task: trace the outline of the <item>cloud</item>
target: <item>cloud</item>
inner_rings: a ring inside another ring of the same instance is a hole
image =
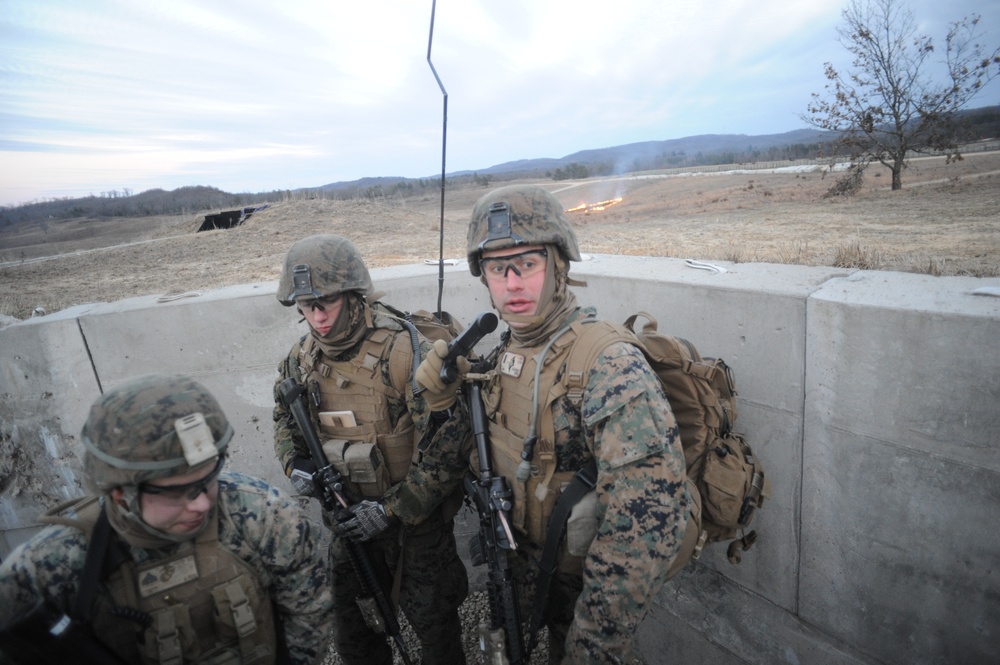
[[[363,3],[245,0],[237,5],[219,0],[163,2],[98,0],[9,0],[0,19],[0,151],[0,204],[103,191],[203,184],[235,192],[314,186],[367,176],[422,177],[439,173],[443,98],[427,62],[431,3],[372,0]],[[776,133],[798,128],[811,92],[822,91],[824,61],[844,62],[843,48],[835,41],[842,1],[720,0],[709,7],[695,2],[644,2],[439,0],[436,11],[432,59],[448,94],[448,170],[473,170],[516,159],[563,156],[583,149],[706,133]],[[938,40],[946,22],[978,10],[994,44],[1000,27],[1000,9],[963,0],[949,7],[921,0],[910,4]],[[999,103],[994,84],[979,104]]]

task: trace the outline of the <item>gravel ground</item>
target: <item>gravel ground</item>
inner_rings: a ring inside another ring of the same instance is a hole
[[[479,662],[476,632],[479,623],[488,620],[489,606],[485,590],[472,591],[459,610],[463,625],[463,633],[467,662],[471,665]],[[415,635],[409,626],[404,616],[400,614],[400,620],[403,636],[414,665],[419,662],[419,645]],[[547,632],[540,633],[539,645],[535,650],[530,661],[530,665],[546,665],[548,656],[547,643]],[[323,661],[324,665],[341,665],[342,661],[331,646],[330,655]],[[645,660],[634,657],[628,661],[628,665],[645,665]],[[403,662],[399,654],[395,653],[394,664],[399,665]]]

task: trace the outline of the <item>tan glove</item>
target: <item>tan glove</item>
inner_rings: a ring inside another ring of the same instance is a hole
[[[418,367],[415,377],[416,381],[424,388],[423,395],[428,405],[432,411],[444,411],[453,406],[456,400],[456,394],[461,381],[457,380],[447,385],[441,380],[440,375],[444,360],[448,353],[448,343],[443,340],[436,340],[432,348]],[[455,360],[460,375],[467,373],[471,368],[471,363],[464,357],[460,356]]]

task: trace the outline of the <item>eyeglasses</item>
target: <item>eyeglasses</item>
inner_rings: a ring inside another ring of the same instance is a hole
[[[159,496],[167,501],[180,504],[185,504],[195,500],[203,493],[211,491],[213,483],[217,481],[225,462],[226,456],[220,455],[212,471],[206,476],[198,480],[188,483],[176,485],[153,485],[146,483],[140,484],[139,491],[146,494]]]
[[[310,307],[313,312],[317,310],[325,313],[327,307],[331,307],[337,304],[342,299],[342,294],[336,294],[336,295],[305,301],[298,302],[300,313],[303,306]]]
[[[547,252],[544,248],[506,256],[480,259],[480,265],[485,278],[491,281],[500,281],[506,279],[508,271],[513,271],[518,277],[526,278],[536,274],[546,268]]]

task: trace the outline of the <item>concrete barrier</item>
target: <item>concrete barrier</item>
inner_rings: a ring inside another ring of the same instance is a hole
[[[984,662],[996,657],[1000,636],[1000,534],[993,526],[1000,504],[1000,298],[972,294],[978,287],[1000,288],[1000,280],[756,264],[720,264],[727,272],[694,271],[681,260],[597,255],[573,266],[573,274],[590,285],[577,291],[581,303],[596,305],[602,317],[620,320],[641,309],[658,319],[660,330],[692,339],[704,355],[725,357],[736,373],[740,412],[737,430],[745,431],[772,478],[774,493],[754,524],[762,537],[738,567],[727,563],[722,546],[713,547],[658,595],[654,609],[640,628],[636,649],[648,662],[775,663],[933,663]],[[218,397],[235,427],[231,465],[290,489],[272,454],[271,392],[277,364],[306,327],[274,298],[275,282],[220,289],[164,302],[154,296],[78,307],[0,329],[0,470],[0,556],[31,535],[39,510],[82,493],[78,435],[90,403],[106,389],[130,377],[154,371],[186,372],[198,378]],[[397,308],[434,310],[438,268],[416,265],[372,271],[377,286]],[[486,290],[461,266],[446,268],[444,307],[465,322],[489,307]]]

